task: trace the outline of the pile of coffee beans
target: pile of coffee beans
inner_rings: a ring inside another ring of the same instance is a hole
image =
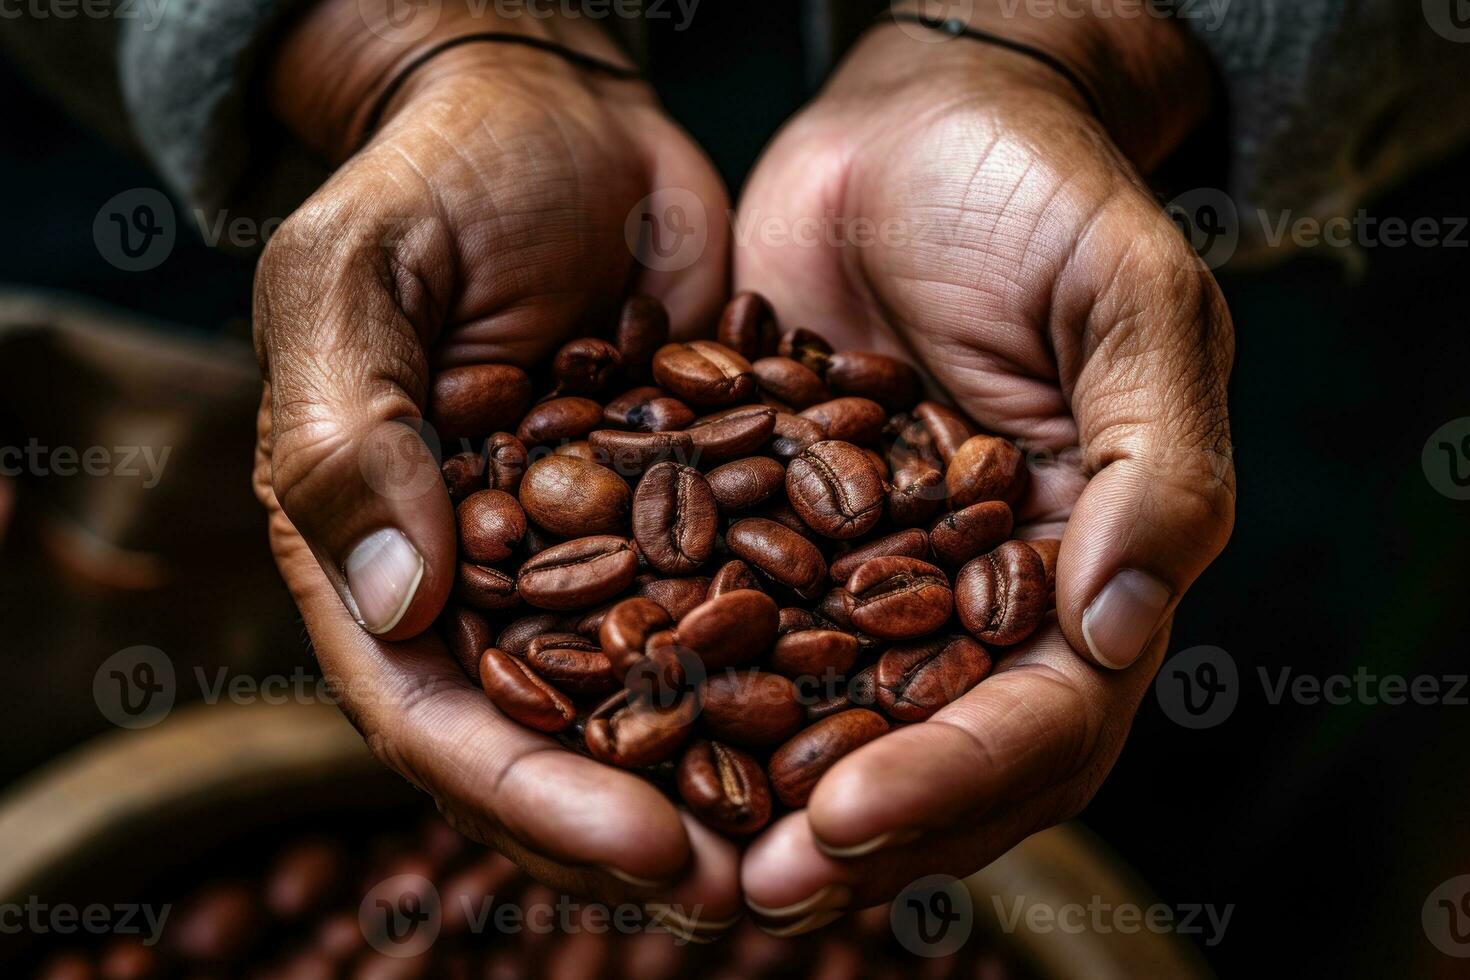
[[[979,430],[954,408],[924,398],[921,376],[906,362],[877,352],[839,351],[805,328],[782,331],[759,294],[735,296],[723,312],[716,341],[668,342],[668,317],[656,299],[630,299],[609,338],[585,337],[565,343],[539,378],[508,364],[459,367],[442,372],[434,386],[430,420],[442,438],[465,442],[442,466],[460,525],[457,601],[441,623],[455,655],[503,714],[608,764],[642,772],[674,793],[706,824],[729,835],[749,835],[768,823],[776,806],[802,808],[820,776],[844,755],[898,726],[922,721],[987,678],[993,648],[1017,644],[1038,629],[1052,604],[1058,540],[1013,540],[1013,506],[1026,488],[1028,471],[1015,444]]]

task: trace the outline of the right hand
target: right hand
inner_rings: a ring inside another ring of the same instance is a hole
[[[578,331],[611,321],[628,292],[650,293],[668,305],[676,336],[713,319],[726,293],[726,197],[718,177],[690,139],[662,113],[646,85],[588,74],[550,53],[505,44],[473,43],[446,51],[413,72],[368,140],[273,236],[259,264],[255,297],[255,339],[265,379],[253,483],[269,513],[271,549],[302,614],[324,674],[377,757],[433,797],[457,830],[500,849],[552,886],[607,901],[677,906],[686,929],[708,931],[739,912],[736,848],[681,813],[646,780],[575,755],[502,716],[467,678],[430,626],[446,601],[455,575],[455,515],[432,453],[400,423],[421,418],[436,369],[483,362],[534,363]],[[413,55],[457,34],[507,29],[536,34],[608,60],[624,60],[593,26],[523,17],[503,24],[445,8],[429,35],[411,45],[389,43],[364,29],[357,0],[325,0],[285,39],[272,72],[273,102],[289,126],[336,161],[347,157],[372,98]],[[624,220],[637,203],[659,186],[690,189],[709,215],[708,245],[695,264],[672,274],[639,267],[624,239]],[[372,463],[386,445],[399,454],[388,483]]]

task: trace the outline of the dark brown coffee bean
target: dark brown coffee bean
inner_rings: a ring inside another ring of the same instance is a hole
[[[557,628],[537,635],[528,642],[520,658],[530,662],[531,652],[562,647],[587,651],[600,649],[597,643],[578,632]]]
[[[624,530],[628,523],[633,495],[625,482],[609,469],[596,463],[570,456],[551,455],[538,460],[527,470],[520,487],[519,500],[529,518],[547,531],[566,537],[578,537]]]
[[[494,629],[486,618],[474,610],[450,603],[441,618],[442,634],[451,653],[469,677],[478,681],[480,658],[483,650],[495,644]]]
[[[220,966],[244,956],[258,939],[265,925],[263,911],[252,887],[244,883],[226,882],[203,886],[185,901],[169,924],[168,939],[174,953],[187,962]]]
[[[467,562],[459,562],[455,586],[455,594],[460,600],[480,609],[507,609],[515,607],[520,601],[516,579],[511,575],[500,570]]]
[[[913,410],[913,416],[924,428],[942,463],[946,466],[962,444],[978,433],[964,416],[954,409],[934,401],[922,401]]]
[[[692,438],[686,431],[666,432],[637,432],[613,430],[597,430],[589,434],[588,441],[601,462],[619,476],[630,479],[642,473],[655,464],[664,460],[687,463],[692,462],[694,455]]]
[[[497,432],[491,438],[487,447],[488,465],[488,484],[490,488],[514,495],[518,493],[521,481],[528,464],[528,455],[525,445],[513,435],[507,432]]]
[[[804,328],[794,328],[783,333],[778,343],[777,351],[778,355],[792,358],[820,376],[825,370],[827,362],[833,352],[833,348],[821,335]]]
[[[741,590],[749,590],[762,591],[761,582],[750,567],[743,561],[735,559],[723,564],[711,579],[707,597],[712,600],[726,593]]]
[[[852,708],[845,685],[833,690],[819,689],[818,693],[804,701],[805,716],[808,722],[815,722]]]
[[[126,936],[110,941],[100,954],[97,970],[93,973],[89,964],[87,973],[74,976],[74,980],[136,980],[155,980],[166,975],[166,967],[156,946],[149,946],[140,937]],[[68,980],[62,976],[52,976],[47,980]]]
[[[436,376],[430,398],[428,417],[441,440],[482,438],[491,433],[513,427],[524,415],[532,394],[530,379],[524,371],[511,365],[490,364],[458,367],[442,371]]]
[[[858,655],[858,641],[852,634],[838,630],[813,629],[787,633],[777,640],[768,663],[770,669],[791,678],[820,677],[829,673],[842,674],[851,668]]]
[[[698,739],[685,748],[679,763],[677,781],[681,799],[702,822],[716,830],[729,835],[747,835],[759,830],[769,822],[772,806],[769,784],[762,765],[747,753],[722,743]]]
[[[585,735],[587,748],[595,759],[624,768],[634,768],[651,765],[672,757],[690,734],[698,711],[698,701],[693,694],[682,696],[672,707],[662,708],[638,697],[624,689],[612,695],[588,716]]]
[[[717,341],[750,361],[774,352],[779,342],[779,332],[773,312],[764,297],[754,291],[736,293],[724,308],[717,329]]]
[[[917,463],[894,473],[893,486],[888,495],[887,510],[890,522],[899,527],[912,527],[929,523],[945,506],[948,496],[948,490],[943,473],[922,463]]]
[[[991,667],[990,657],[981,645],[969,637],[949,636],[928,639],[917,643],[895,646],[884,653],[877,663],[876,679],[878,704],[889,717],[905,722],[925,721],[942,707],[958,699],[986,677]]]
[[[695,413],[684,403],[670,396],[661,388],[654,386],[643,386],[623,393],[608,403],[603,409],[603,420],[607,425],[647,432],[681,430],[694,421]]]
[[[923,530],[914,528],[901,531],[882,537],[853,549],[831,563],[830,572],[834,581],[845,582],[856,568],[870,558],[894,556],[924,558],[929,552],[929,537]]]
[[[802,410],[799,416],[814,422],[821,428],[824,438],[852,443],[856,445],[867,445],[877,442],[888,417],[881,405],[869,399],[849,396],[822,402]]]
[[[966,440],[955,452],[946,469],[946,480],[952,508],[961,508],[986,500],[1003,500],[1013,505],[1025,487],[1027,474],[1022,455],[1014,444],[998,436],[978,435]]]
[[[826,576],[826,561],[814,544],[789,528],[770,520],[759,518],[747,518],[731,524],[726,533],[726,542],[731,551],[770,579],[802,593],[811,594],[820,587]]]
[[[526,663],[495,648],[488,648],[482,657],[480,671],[482,685],[488,697],[502,713],[523,725],[539,731],[550,733],[561,731],[571,724],[576,711],[570,699],[545,681]]]
[[[957,568],[976,556],[989,551],[1009,538],[1013,527],[1013,517],[1009,504],[993,500],[980,502],[942,516],[932,527],[929,535],[934,554],[941,564],[953,569]]]
[[[780,610],[778,620],[778,635],[784,635],[791,632],[824,628],[826,624],[825,620],[820,619],[810,610],[797,607],[785,607]]]
[[[759,748],[776,746],[793,735],[804,723],[805,715],[796,688],[789,679],[773,673],[751,670],[733,669],[709,676],[703,684],[703,707],[699,723],[713,738],[746,747]]]
[[[885,500],[885,489],[881,478],[864,453],[854,445],[839,441],[824,441],[817,443],[791,461],[787,469],[785,484],[787,495],[793,507],[809,527],[828,538],[849,539],[867,533],[881,517]]]
[[[656,632],[667,629],[673,622],[667,611],[651,599],[637,597],[626,599],[612,607],[602,621],[599,633],[601,648],[608,658],[615,677],[623,679],[631,666],[643,656],[649,637]]]
[[[823,378],[833,392],[839,395],[860,396],[877,402],[890,411],[909,408],[919,398],[921,383],[918,373],[910,364],[890,356],[869,351],[838,351],[829,356]]]
[[[494,563],[510,556],[521,543],[526,529],[526,515],[514,497],[497,490],[481,490],[464,499],[457,507],[457,515],[460,553],[473,562],[484,564]]]
[[[631,595],[650,599],[665,609],[676,622],[691,610],[706,600],[710,581],[709,577],[695,576],[669,579],[651,575],[636,578]]]
[[[932,435],[924,425],[906,413],[900,413],[891,417],[885,425],[884,438],[887,443],[886,453],[892,473],[933,469],[943,471],[945,465],[935,445]]]
[[[889,481],[890,472],[887,464],[883,456],[874,449],[865,447],[860,450],[868,459],[885,484]]]
[[[802,537],[814,541],[818,537],[784,497],[776,497],[752,512],[752,516],[766,519],[782,525]]]
[[[615,346],[600,338],[584,337],[567,342],[557,351],[552,364],[552,373],[561,391],[569,394],[596,395],[603,393],[619,372],[623,359]]]
[[[737,404],[750,399],[755,393],[754,377],[748,360],[723,345],[709,341],[696,340],[686,344],[676,343],[667,344],[655,354],[652,367],[654,376],[659,384],[687,403],[699,406],[717,406]]]
[[[491,853],[450,876],[439,885],[443,935],[458,937],[471,933],[476,923],[476,913],[489,896],[505,894],[512,889],[521,872],[509,859],[498,853]]]
[[[670,576],[691,573],[711,557],[715,546],[719,517],[716,501],[703,475],[692,467],[667,461],[652,466],[640,481],[633,498],[632,530],[644,557],[657,570]]]
[[[784,412],[778,412],[776,418],[769,450],[781,459],[788,460],[826,437],[821,425],[814,421],[805,417]]]
[[[586,608],[607,600],[628,588],[637,574],[638,562],[633,543],[627,539],[610,535],[599,535],[575,539],[545,550],[522,564],[517,580],[521,598],[539,608],[554,610]]]
[[[1034,539],[1025,541],[1038,555],[1042,560],[1045,572],[1045,580],[1048,593],[1054,593],[1056,570],[1061,540],[1053,539]]]
[[[600,458],[587,440],[576,440],[556,446],[553,451],[554,455],[570,457],[601,464]]]
[[[953,610],[953,595],[944,573],[934,565],[916,559],[900,557],[882,557],[869,560],[858,567],[847,582],[852,596],[850,616],[854,625],[865,633],[885,639],[904,639],[922,636],[941,627]]]
[[[955,591],[959,618],[967,630],[983,642],[1000,646],[1009,646],[1020,642],[1032,634],[1045,617],[1048,596],[1044,565],[1040,556],[1023,541],[1013,540],[967,563],[956,578]]]
[[[518,618],[505,627],[492,645],[515,657],[523,657],[531,641],[545,633],[563,631],[564,617],[555,613],[536,613]],[[478,676],[478,658],[475,675]]]
[[[655,352],[667,343],[669,334],[669,321],[666,309],[658,299],[645,295],[635,295],[627,300],[623,306],[615,333],[614,342],[620,353],[625,373],[637,378],[646,377]]]
[[[530,644],[525,657],[526,664],[548,683],[574,699],[603,699],[618,688],[619,682],[613,671],[610,660],[595,643],[579,636],[564,638],[553,635],[540,636]]]
[[[534,406],[522,420],[515,436],[530,446],[580,439],[602,424],[602,406],[596,402],[581,396],[564,396],[550,399]]]
[[[761,389],[792,409],[799,411],[817,403],[828,400],[832,397],[829,388],[814,371],[792,358],[778,356],[761,358],[753,362],[752,370]]]
[[[486,458],[479,452],[468,451],[456,454],[445,459],[441,465],[441,472],[451,499],[456,502],[486,487]]]
[[[853,603],[852,594],[845,587],[838,587],[830,590],[821,597],[814,612],[825,621],[848,631],[857,631],[850,617]]]
[[[856,708],[833,715],[815,723],[787,741],[773,753],[768,768],[773,789],[783,804],[794,809],[805,807],[818,780],[842,757],[886,733],[890,726],[882,716],[871,710]]]
[[[765,406],[743,406],[722,414],[716,418],[696,423],[687,430],[693,442],[696,458],[700,466],[711,466],[755,453],[769,440],[774,430],[776,412]]]
[[[695,651],[700,657],[707,670],[711,671],[750,662],[764,655],[775,638],[779,614],[775,601],[763,592],[747,589],[724,593],[697,606],[678,621],[676,629],[680,643]]]
[[[327,838],[310,837],[289,845],[278,854],[266,876],[263,889],[264,904],[271,914],[280,920],[294,922],[321,911],[335,896],[344,883],[347,869],[347,857],[340,844]]]
[[[522,548],[524,554],[528,557],[533,556],[556,544],[561,543],[563,539],[559,536],[550,534],[532,523],[528,525]]]
[[[852,676],[847,685],[847,696],[850,704],[854,707],[874,708],[878,705],[877,682],[877,664],[872,664]]]

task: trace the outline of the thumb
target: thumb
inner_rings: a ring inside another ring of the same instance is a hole
[[[1067,523],[1058,558],[1056,591],[1059,620],[1070,643],[1102,665],[1120,670],[1137,660],[1187,589],[1223,548],[1233,525],[1235,486],[1226,389],[1234,349],[1229,314],[1212,276],[1164,220],[1149,213],[1112,258],[1078,259],[1109,264],[1084,271],[1081,280],[1108,284],[1100,293],[1077,301],[1082,363],[1072,400],[1086,472],[1092,474]]]

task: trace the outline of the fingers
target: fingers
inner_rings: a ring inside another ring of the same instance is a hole
[[[1076,248],[1076,266],[1062,277],[1104,286],[1100,290],[1059,288],[1059,319],[1083,323],[1079,354],[1083,358],[1072,399],[1086,469],[1092,476],[1075,507],[1060,550],[1057,579],[1057,611],[1068,640],[1103,666],[1122,669],[1134,663],[1186,590],[1223,548],[1233,527],[1234,479],[1226,391],[1233,353],[1231,320],[1213,279],[1157,208],[1140,195],[1123,201],[1104,234],[1116,241],[1091,249],[1085,235]]]

